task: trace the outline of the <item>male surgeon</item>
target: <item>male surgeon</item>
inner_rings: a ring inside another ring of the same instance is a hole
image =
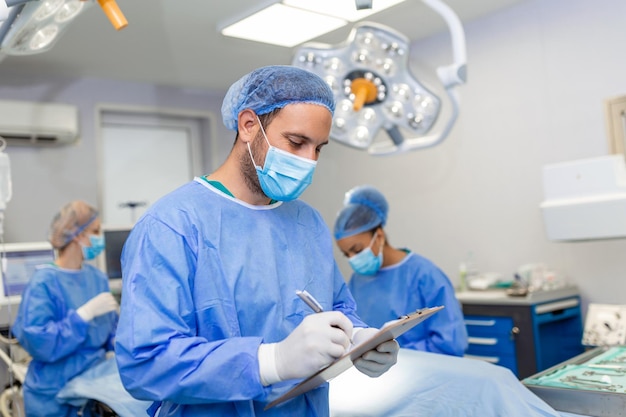
[[[328,141],[334,107],[333,95],[327,84],[315,74],[289,66],[268,66],[252,71],[230,86],[223,102],[222,117],[227,128],[236,132],[234,144],[225,162],[213,173],[191,181],[157,201],[134,226],[122,253],[123,291],[120,321],[117,334],[116,355],[123,383],[133,397],[155,401],[148,414],[157,416],[329,416],[328,383],[265,411],[268,402],[342,355],[349,348],[350,338],[357,344],[376,331],[357,318],[355,304],[333,258],[332,238],[319,212],[297,198],[311,182],[321,150]],[[364,354],[354,365],[362,372],[376,378],[395,364],[399,347],[393,339]],[[306,290],[318,300],[325,312],[315,313],[296,295],[296,290]]]

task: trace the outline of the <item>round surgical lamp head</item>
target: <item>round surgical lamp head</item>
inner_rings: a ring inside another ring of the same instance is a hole
[[[27,1],[12,7],[9,17],[0,28],[0,51],[8,55],[30,55],[44,52],[52,48],[71,21],[83,11],[87,6],[91,5],[91,1],[71,0],[43,0],[39,1]]]
[[[455,121],[458,113],[458,103],[454,88],[465,81],[465,66],[464,35],[457,17],[450,9],[438,0],[423,0],[430,6],[444,15],[453,33],[453,45],[457,62],[450,66],[439,68],[437,74],[449,96],[452,107],[451,115],[442,131],[434,135],[428,135],[438,119],[442,105],[441,99],[418,81],[409,69],[409,59],[410,41],[402,34],[381,24],[366,22],[356,24],[346,41],[336,46],[316,43],[304,44],[295,54],[292,64],[309,70],[321,76],[330,85],[336,99],[336,109],[330,136],[334,140],[354,148],[366,150],[375,155],[386,155],[434,146],[446,137]],[[385,131],[388,139],[384,142],[376,140],[381,129]]]
[[[429,131],[439,115],[441,104],[439,98],[417,81],[408,68],[408,56],[410,44],[407,38],[390,28],[374,23],[364,22],[355,26],[346,42],[339,46],[332,48],[317,44],[304,45],[296,54],[294,64],[316,73],[326,80],[334,91],[337,106],[330,137],[344,144],[360,149],[368,149],[372,144],[379,130],[395,127],[406,129],[417,135],[422,135]]]

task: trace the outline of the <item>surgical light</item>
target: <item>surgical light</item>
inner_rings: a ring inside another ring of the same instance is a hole
[[[69,24],[87,8],[91,6],[96,0],[0,0],[0,4],[10,5],[8,16],[0,27],[0,52],[6,55],[27,55],[45,52],[52,47]],[[97,0],[114,27],[118,30],[126,26],[127,22],[114,0]]]
[[[359,149],[366,149],[373,155],[387,155],[434,146],[442,141],[449,133],[458,115],[458,98],[454,87],[466,82],[466,66],[464,33],[458,17],[448,6],[438,0],[424,0],[422,1],[445,18],[451,32],[455,62],[448,66],[437,68],[437,74],[450,100],[452,108],[451,115],[443,129],[438,134],[428,135],[439,117],[442,105],[441,99],[423,85],[413,76],[408,67],[410,46],[409,39],[393,29],[376,23],[364,22],[355,25],[347,40],[338,46],[315,43],[302,45],[296,52],[292,63],[320,75],[332,88],[337,104],[330,137],[346,145]],[[375,141],[381,129],[386,131],[389,141]],[[403,131],[412,136],[405,139]]]
[[[237,19],[232,19],[219,25],[220,32],[225,36],[234,37],[288,47],[292,47],[344,26],[349,22],[358,20],[404,1],[406,0],[377,0],[372,8],[365,8],[357,10],[354,2],[349,1],[325,0],[274,0],[262,4],[254,10],[245,13]]]
[[[27,55],[39,53],[49,50],[54,44],[69,22],[84,9],[92,4],[88,1],[72,0],[44,0],[29,2],[20,6],[14,6],[10,18],[5,22],[6,30],[3,34],[0,50],[7,55]],[[68,10],[73,12],[68,17]]]

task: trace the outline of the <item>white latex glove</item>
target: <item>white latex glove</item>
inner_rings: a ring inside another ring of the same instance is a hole
[[[354,361],[354,366],[361,372],[371,377],[378,377],[383,374],[393,366],[397,361],[397,357],[399,350],[399,345],[395,339],[380,344],[376,348],[366,352],[359,358]],[[363,328],[354,333],[354,342],[356,346],[379,331],[375,328]]]
[[[76,312],[86,322],[90,321],[94,318],[113,311],[117,311],[118,307],[118,303],[110,292],[103,292],[94,297],[78,308]]]
[[[332,311],[307,315],[303,320],[284,340],[278,343],[261,345],[258,353],[261,378],[263,384],[267,385],[284,380],[308,377],[344,354],[349,346],[353,328],[352,322],[341,312]]]

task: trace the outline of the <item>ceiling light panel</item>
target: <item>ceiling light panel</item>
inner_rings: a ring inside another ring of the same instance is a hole
[[[255,14],[249,16],[221,30],[223,35],[288,47],[292,47],[343,26],[348,22],[344,20],[331,16],[314,13],[301,9],[277,3]]]
[[[406,0],[374,0],[371,9],[367,9],[357,10],[354,0],[283,0],[282,3],[289,6],[311,11],[317,13],[340,18],[353,22],[361,19],[405,1]]]

